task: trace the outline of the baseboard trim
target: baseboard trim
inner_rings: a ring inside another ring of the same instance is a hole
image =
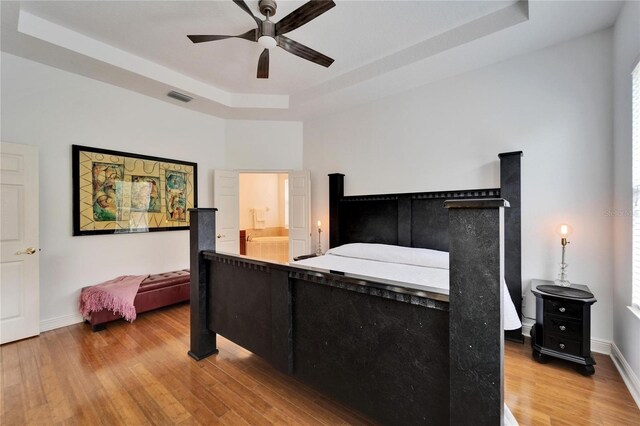
[[[591,351],[594,352],[611,356],[612,351],[611,346],[612,348],[612,342],[596,339],[591,339]]]
[[[612,342],[607,341],[598,339],[594,339],[592,338],[590,343],[591,351],[594,352],[607,355],[612,355]],[[530,331],[534,324],[533,320],[524,317],[522,324],[522,334],[526,337],[530,337]]]
[[[640,409],[640,381],[624,357],[615,343],[611,343],[612,350],[611,357],[623,380],[637,405]]]
[[[78,314],[73,314],[42,320],[40,322],[40,332],[50,331],[51,330],[64,327],[75,324],[83,322],[84,320],[82,316]]]
[[[523,336],[528,337],[530,337],[530,332],[535,322],[532,320],[527,318],[523,318],[522,323],[522,332]]]

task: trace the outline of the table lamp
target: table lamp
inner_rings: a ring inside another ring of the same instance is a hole
[[[572,230],[568,224],[561,224],[558,228],[558,233],[561,237],[562,254],[560,266],[560,271],[558,277],[555,281],[555,285],[566,287],[570,286],[571,284],[567,278],[567,274],[566,270],[568,266],[566,262],[566,247],[569,242],[566,238],[571,234]]]

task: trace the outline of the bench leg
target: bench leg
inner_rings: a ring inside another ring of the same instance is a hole
[[[106,325],[104,324],[95,324],[97,325],[92,325],[92,330],[93,332],[97,332],[102,331],[106,329]]]

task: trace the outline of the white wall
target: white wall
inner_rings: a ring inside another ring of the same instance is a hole
[[[281,174],[271,173],[267,174],[263,173],[240,173],[239,178],[240,198],[239,196],[240,229],[250,229],[254,227],[252,209],[260,208],[265,209],[265,227],[284,227],[283,215],[284,205],[284,201],[280,194],[284,191],[280,188]]]
[[[575,228],[568,250],[569,280],[588,284],[598,299],[593,310],[593,337],[610,341],[612,337],[612,269],[611,218],[604,213],[612,207],[612,135],[611,30],[597,33],[433,84],[349,111],[304,122],[304,167],[312,171],[312,218],[328,223],[328,172],[344,172],[346,194],[400,192],[491,187],[499,186],[498,152],[523,150],[523,275],[527,317],[535,317],[534,302],[528,287],[532,278],[555,279],[560,259],[560,240],[553,230],[564,220]]]
[[[40,248],[41,325],[45,330],[78,322],[77,306],[80,288],[125,274],[145,274],[185,268],[189,265],[188,231],[72,237],[72,202],[71,145],[76,144],[197,162],[199,207],[213,207],[212,178],[214,168],[289,169],[300,168],[302,163],[302,123],[283,123],[271,122],[266,125],[249,121],[232,123],[228,142],[225,120],[202,114],[106,84],[7,54],[2,53],[1,62],[1,141],[38,146],[40,159]],[[250,138],[234,141],[244,134],[254,134],[266,129],[284,141],[265,154],[264,141]]]
[[[631,157],[632,153],[632,142],[631,73],[633,66],[640,58],[640,3],[633,1],[625,4],[615,25],[613,41],[614,49],[614,190],[613,242],[614,256],[613,340],[634,372],[637,381],[640,376],[640,318],[636,317],[627,307],[631,304],[632,272],[632,194],[631,189],[632,167]]]
[[[302,170],[302,153],[303,127],[301,122],[250,121],[245,120],[226,120],[226,165],[227,169],[261,170],[266,169],[274,171]]]

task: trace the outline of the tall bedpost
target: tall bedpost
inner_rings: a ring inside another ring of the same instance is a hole
[[[216,334],[210,331],[207,326],[207,293],[208,271],[207,263],[202,256],[202,251],[206,250],[215,251],[215,216],[216,208],[199,208],[197,209],[189,209],[190,217],[190,348],[188,355],[195,359],[200,360],[210,355],[218,352],[216,344]]]
[[[515,306],[519,318],[522,319],[522,292],[521,255],[521,159],[523,155],[522,151],[499,153],[500,163],[500,173],[501,197],[509,201],[511,207],[505,211],[505,256],[505,278],[510,295]],[[521,328],[510,330],[505,332],[507,339],[520,342],[524,342]]]
[[[470,199],[466,200],[450,200],[445,202],[445,207],[449,208],[450,255],[449,338],[450,374],[450,425],[462,426],[503,425],[503,349],[504,344],[502,304],[504,269],[504,208],[510,205],[505,199]]]
[[[330,222],[329,226],[330,230],[329,235],[329,249],[340,245],[339,236],[339,201],[344,197],[344,174],[336,173],[327,175],[329,176],[329,216]]]

